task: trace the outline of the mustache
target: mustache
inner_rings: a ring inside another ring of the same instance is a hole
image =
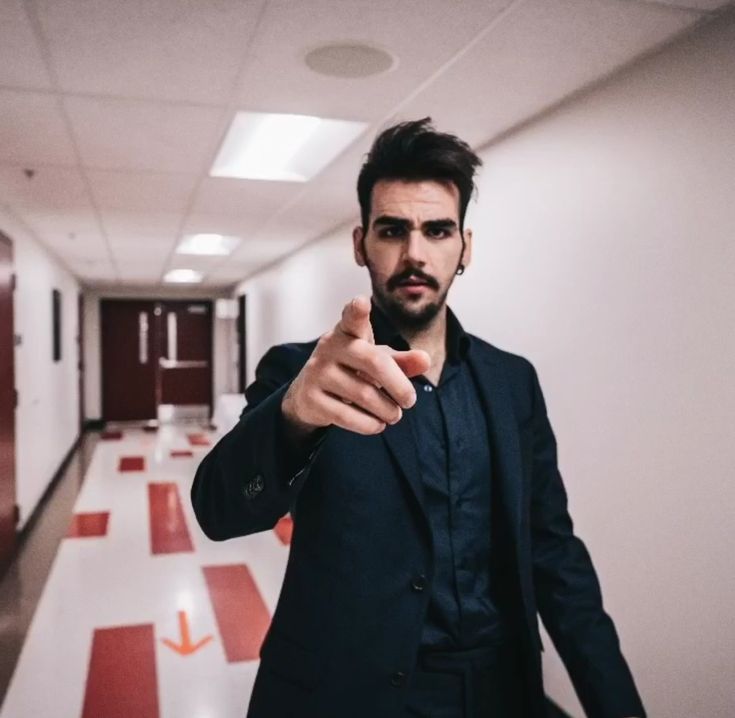
[[[387,283],[390,290],[394,289],[402,283],[411,278],[417,279],[424,282],[431,288],[438,289],[438,283],[434,278],[427,275],[420,270],[416,269],[408,269],[391,278]]]

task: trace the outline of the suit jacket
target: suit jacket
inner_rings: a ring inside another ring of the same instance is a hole
[[[261,660],[249,707],[248,718],[399,718],[406,684],[416,656],[430,591],[417,589],[414,576],[432,577],[432,537],[425,509],[417,453],[408,421],[402,420],[374,436],[365,436],[333,426],[322,431],[318,445],[294,472],[293,457],[285,454],[281,406],[282,397],[316,345],[316,341],[273,346],[258,363],[255,380],[246,390],[247,404],[237,425],[215,445],[198,467],[191,490],[193,508],[202,530],[214,541],[268,530],[290,510],[294,520],[292,543],[279,600],[261,650]],[[558,470],[556,443],[535,369],[529,361],[472,336],[467,357],[486,412],[496,488],[503,518],[507,570],[505,577],[523,648],[527,717],[546,716],[537,611],[564,663],[588,718],[622,718],[646,715],[620,646],[614,624],[603,608],[599,582],[584,542],[574,534],[562,478]]]

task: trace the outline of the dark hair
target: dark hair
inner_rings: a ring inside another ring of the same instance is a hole
[[[482,163],[480,159],[465,142],[453,135],[437,132],[432,125],[430,116],[419,120],[403,122],[388,128],[379,134],[372,146],[358,176],[357,190],[363,228],[367,231],[371,206],[372,187],[380,180],[387,179],[410,181],[434,180],[455,185],[459,191],[460,232],[462,231],[467,207],[475,186],[473,178],[476,170]]]

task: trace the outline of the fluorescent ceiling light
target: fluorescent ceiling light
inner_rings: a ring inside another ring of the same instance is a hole
[[[164,277],[164,282],[173,283],[196,283],[201,282],[203,276],[201,272],[189,269],[173,269],[166,273]]]
[[[329,119],[306,115],[247,112],[237,112],[210,171],[210,176],[248,179],[305,182],[325,167],[363,132],[368,123]]]
[[[176,248],[176,253],[194,255],[211,255],[222,256],[230,254],[240,241],[239,237],[220,235],[222,234],[202,233],[200,234],[186,235]]]

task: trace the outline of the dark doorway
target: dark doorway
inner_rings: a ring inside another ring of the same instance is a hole
[[[247,353],[246,349],[247,341],[247,296],[245,294],[238,296],[238,312],[237,327],[238,349],[238,376],[239,392],[244,394],[246,386]]]
[[[211,415],[213,387],[212,361],[213,341],[212,302],[207,300],[120,300],[106,299],[101,301],[102,367],[102,414],[105,421],[172,419],[179,417],[208,419]]]
[[[13,249],[11,240],[0,232],[0,569],[4,568],[15,549],[17,519],[15,473],[15,416],[16,398],[14,368],[14,344],[13,296],[15,281],[13,270]]]

